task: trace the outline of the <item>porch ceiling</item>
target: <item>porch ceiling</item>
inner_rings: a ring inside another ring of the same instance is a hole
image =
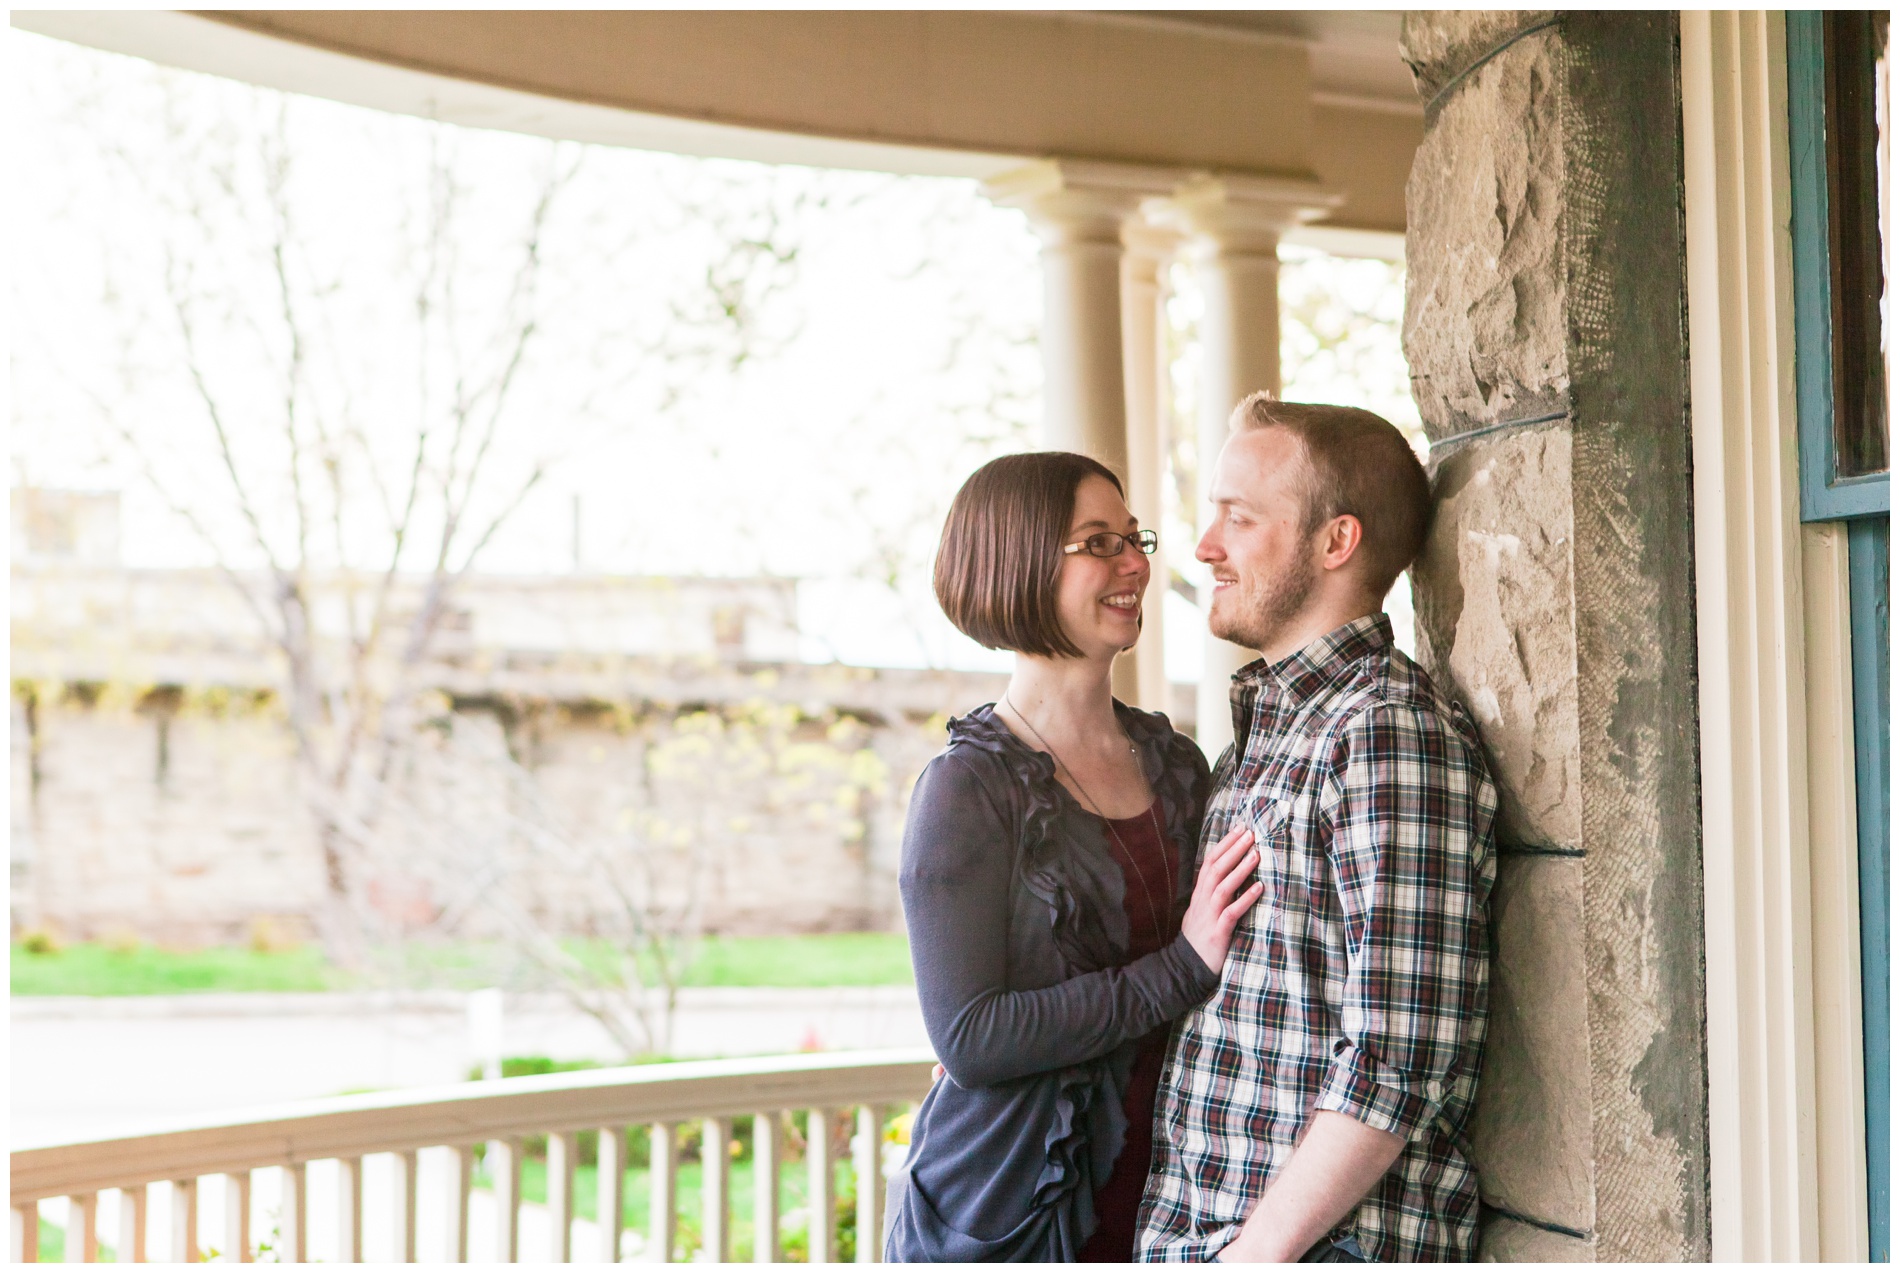
[[[414,11],[14,12],[12,22],[23,29],[276,87],[471,125],[689,153],[896,171],[987,177],[1031,159],[1051,156],[1314,179],[1346,195],[1331,225],[1389,232],[1404,229],[1403,189],[1423,121],[1397,48],[1396,15],[1369,11],[1145,14],[1124,12]]]

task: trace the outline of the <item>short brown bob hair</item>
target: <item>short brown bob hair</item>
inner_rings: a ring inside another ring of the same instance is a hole
[[[1429,481],[1421,463],[1402,433],[1386,419],[1363,409],[1333,405],[1281,402],[1262,391],[1245,398],[1234,411],[1230,424],[1233,433],[1281,427],[1299,439],[1306,461],[1303,530],[1309,536],[1332,518],[1347,514],[1359,520],[1363,534],[1358,556],[1363,559],[1362,578],[1383,597],[1423,549],[1432,513]]]
[[[934,570],[934,591],[945,614],[958,629],[985,647],[1044,657],[1080,657],[1081,652],[1062,629],[1057,608],[1057,586],[1064,560],[1061,550],[1073,519],[1077,489],[1088,476],[1104,477],[1122,495],[1121,479],[1095,459],[1069,452],[1049,451],[1007,455],[983,465],[966,480],[954,499],[944,526]]]

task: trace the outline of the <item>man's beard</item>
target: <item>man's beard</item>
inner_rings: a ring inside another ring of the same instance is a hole
[[[1275,638],[1303,613],[1318,582],[1318,571],[1312,560],[1304,554],[1297,554],[1284,570],[1266,576],[1260,584],[1251,588],[1238,581],[1230,587],[1224,603],[1211,618],[1210,629],[1219,638],[1250,649],[1261,650],[1274,643]],[[1243,595],[1235,596],[1244,588],[1249,589]]]

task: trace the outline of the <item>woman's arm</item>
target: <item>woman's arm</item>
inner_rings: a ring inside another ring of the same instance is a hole
[[[946,754],[928,765],[913,794],[905,837],[900,882],[924,1019],[940,1061],[952,1080],[965,1087],[986,1085],[1094,1059],[1169,1022],[1205,998],[1218,984],[1218,975],[1184,935],[1160,951],[1122,967],[1085,974],[1037,991],[1012,991],[1006,988],[1009,921],[1014,881],[1014,835],[974,772],[955,754]],[[1216,953],[1224,956],[1225,934]]]

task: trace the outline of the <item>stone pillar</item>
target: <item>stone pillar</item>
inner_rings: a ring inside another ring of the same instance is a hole
[[[1130,509],[1146,528],[1160,529],[1164,514],[1163,489],[1169,467],[1168,424],[1172,415],[1165,351],[1165,269],[1179,241],[1175,233],[1133,217],[1124,226],[1121,289],[1124,381],[1127,423],[1127,480]],[[1144,632],[1132,655],[1117,664],[1117,677],[1128,676],[1130,701],[1150,711],[1168,711],[1169,691],[1165,668],[1162,614],[1168,587],[1170,556],[1192,552],[1192,545],[1170,544],[1164,536],[1161,548],[1151,560],[1153,568],[1144,607]]]
[[[1420,657],[1478,721],[1501,792],[1489,1035],[1472,1138],[1487,1207],[1482,1252],[1498,1260],[1701,1260],[1710,1256],[1691,513],[1675,17],[1673,13],[1409,12],[1401,42],[1427,105],[1427,131],[1408,184],[1406,355],[1432,451],[1436,522],[1414,574]]]
[[[1171,203],[1170,216],[1188,236],[1187,251],[1204,298],[1202,325],[1203,371],[1199,392],[1198,456],[1202,502],[1196,516],[1196,528],[1204,528],[1211,508],[1205,500],[1214,462],[1227,437],[1229,416],[1240,399],[1257,390],[1280,392],[1278,243],[1286,228],[1322,215],[1339,199],[1308,183],[1267,178],[1203,177],[1180,187]],[[1195,735],[1211,758],[1233,740],[1229,692],[1232,673],[1258,655],[1219,639],[1205,633],[1204,668],[1197,698]],[[1211,590],[1202,600],[1204,616],[1211,601]]]

